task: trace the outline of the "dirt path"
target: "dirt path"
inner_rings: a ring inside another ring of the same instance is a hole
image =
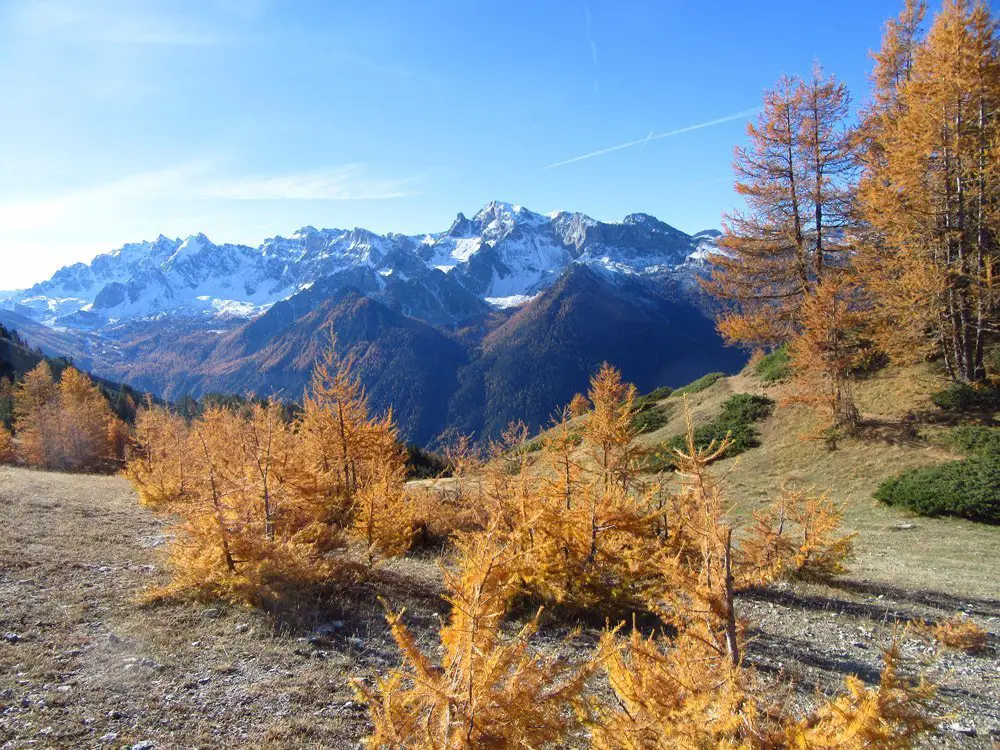
[[[353,591],[350,596],[276,616],[254,610],[187,603],[152,606],[139,604],[137,594],[162,578],[162,526],[135,503],[134,493],[122,479],[60,475],[0,467],[0,748],[76,747],[356,747],[367,726],[366,713],[355,701],[348,679],[384,672],[399,661],[375,598],[379,594],[407,612],[406,621],[432,653],[437,614],[443,613],[439,579],[432,559],[410,559],[389,570],[385,582]],[[904,640],[904,656],[941,686],[942,731],[929,739],[926,746],[993,748],[1000,735],[1000,600],[951,592],[945,581],[935,580],[924,588],[876,582],[866,575],[846,578],[836,586],[783,585],[740,600],[740,614],[752,622],[749,660],[779,684],[796,683],[800,702],[808,703],[817,693],[837,689],[848,673],[874,682],[880,667],[880,650],[901,622],[914,617],[938,618],[965,610],[991,631],[990,650],[981,656],[939,654],[914,639]],[[543,642],[556,643],[567,629],[549,625],[539,634]],[[589,630],[580,641],[581,654],[597,634]]]

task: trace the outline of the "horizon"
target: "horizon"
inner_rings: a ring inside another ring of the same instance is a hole
[[[761,9],[721,1],[705,5],[580,2],[516,4],[504,13],[440,1],[422,9],[385,2],[362,8],[332,8],[321,3],[215,0],[211,3],[101,0],[83,10],[66,0],[0,0],[0,70],[13,116],[0,123],[0,139],[10,156],[0,167],[0,253],[10,259],[2,288],[25,289],[70,265],[161,234],[181,238],[203,233],[214,242],[252,245],[303,226],[363,227],[379,233],[417,234],[444,229],[454,217],[499,199],[545,214],[564,209],[607,222],[645,212],[689,234],[720,226],[722,213],[740,204],[732,188],[731,156],[766,89],[782,74],[806,74],[816,59],[851,87],[855,110],[867,97],[868,52],[878,46],[883,23],[903,5],[893,0],[800,8],[786,1]],[[801,27],[824,29],[814,36],[790,33]]]
[[[366,227],[346,225],[335,227],[320,226],[305,224],[291,231],[278,233],[247,242],[239,242],[229,243],[217,242],[205,232],[171,236],[163,233],[150,237],[145,237],[128,241],[119,246],[98,252],[91,257],[67,264],[71,266],[77,263],[89,265],[100,256],[114,253],[126,245],[152,243],[162,238],[174,241],[182,242],[195,237],[202,236],[214,245],[231,244],[257,248],[269,240],[294,236],[304,229],[311,228],[320,232],[350,232],[356,230],[374,231]],[[456,211],[453,221],[460,215],[470,219],[491,204],[496,203],[511,206],[514,210],[523,209],[536,215],[552,218],[561,213],[579,214],[604,224],[621,224],[629,216],[638,214],[650,216],[676,229],[674,225],[660,217],[642,212],[632,212],[621,217],[599,218],[580,212],[563,209],[557,209],[547,212],[536,211],[528,206],[500,199],[496,199],[487,202],[474,211]],[[375,233],[381,236],[395,235],[412,237],[440,235],[448,231],[447,227],[427,231],[401,232],[390,229]],[[36,284],[47,280],[50,276],[20,288],[0,289],[0,293],[22,291]],[[699,234],[715,230],[719,227],[705,227],[689,232],[681,230],[693,237]]]

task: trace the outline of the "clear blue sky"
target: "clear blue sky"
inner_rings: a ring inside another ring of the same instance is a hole
[[[527,0],[514,2],[235,0],[0,0],[0,290],[20,287],[51,274],[57,267],[136,240],[204,232],[215,241],[257,242],[308,225],[408,232],[444,230],[459,210],[470,215],[490,199],[508,200],[541,212],[576,209],[602,220],[616,220],[633,211],[649,212],[688,232],[718,225],[720,212],[735,204],[729,176],[733,146],[743,138],[745,116],[663,137],[656,136],[737,115],[758,106],[762,91],[783,74],[807,73],[815,58],[848,83],[859,100],[866,95],[869,50],[878,47],[883,21],[898,12],[902,0],[767,0],[763,2],[691,0]],[[561,164],[585,154],[644,139],[636,145]]]

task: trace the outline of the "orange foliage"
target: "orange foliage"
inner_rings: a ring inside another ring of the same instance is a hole
[[[922,621],[912,621],[907,625],[915,632],[922,637],[935,641],[948,648],[969,653],[977,653],[983,650],[988,642],[988,635],[986,631],[971,619],[961,614],[957,614],[951,618],[930,624]]]
[[[857,225],[850,208],[850,194],[859,156],[857,134],[848,124],[850,98],[845,86],[816,68],[809,80],[783,77],[774,89],[766,93],[758,123],[748,125],[749,145],[736,150],[736,190],[746,199],[748,211],[726,215],[721,243],[727,253],[711,255],[712,277],[703,284],[710,293],[729,303],[731,308],[717,320],[720,331],[727,340],[744,345],[770,347],[790,341],[801,329],[801,307],[821,280],[844,265],[850,239],[848,230]]]
[[[841,534],[843,511],[825,495],[814,496],[805,492],[782,487],[778,500],[770,506],[754,513],[755,525],[741,545],[741,566],[756,572],[750,577],[762,582],[779,578],[825,578],[846,572],[845,563],[852,553],[856,533]]]
[[[190,440],[188,426],[184,419],[166,409],[154,407],[151,404],[137,413],[134,435],[135,446],[131,452],[124,473],[136,489],[141,503],[154,509],[167,508],[181,500],[187,489],[186,479],[189,474],[189,458]]]
[[[383,557],[401,554],[409,548],[413,530],[411,505],[404,491],[405,463],[391,416],[370,416],[365,395],[350,369],[350,363],[329,354],[317,365],[302,415],[289,424],[280,403],[254,404],[240,412],[214,407],[190,424],[163,409],[151,408],[138,415],[135,449],[125,471],[146,506],[180,520],[170,551],[174,580],[161,594],[184,593],[250,602],[281,597],[297,586],[358,575],[357,556],[370,567]]]
[[[511,549],[498,543],[497,535],[492,530],[458,540],[458,571],[445,570],[445,582],[452,611],[447,624],[441,628],[442,657],[439,662],[423,653],[402,621],[403,612],[388,615],[393,637],[403,654],[404,666],[377,680],[374,688],[355,681],[359,697],[368,705],[374,729],[366,743],[369,748],[430,748],[451,749],[540,747],[561,744],[580,723],[572,708],[580,703],[584,684],[593,667],[589,665],[573,670],[553,656],[533,650],[530,642],[538,627],[538,615],[513,636],[503,635],[500,625],[515,592],[510,567],[514,561]]]
[[[806,719],[788,726],[785,733],[788,747],[805,749],[838,748],[845,750],[859,750],[909,748],[915,736],[933,729],[936,725],[929,717],[929,702],[935,692],[934,688],[922,680],[914,685],[898,676],[899,648],[894,644],[884,654],[885,665],[877,688],[867,688],[860,679],[852,675],[846,678],[846,692],[824,703]]]
[[[96,471],[111,468],[122,458],[125,445],[124,431],[104,397],[86,375],[71,367],[64,370],[57,384],[47,362],[42,361],[19,383],[15,397],[15,419],[20,457],[24,463],[42,468],[67,471]]]
[[[619,373],[607,364],[592,379],[589,397],[593,407],[582,428],[582,440],[570,425],[568,408],[543,438],[536,464],[541,470],[539,477],[529,464],[528,453],[510,448],[521,445],[527,433],[516,427],[492,451],[481,471],[482,507],[486,509],[489,521],[516,554],[514,568],[521,590],[529,596],[572,609],[617,611],[641,606],[648,579],[657,575],[654,560],[664,509],[656,503],[657,485],[647,486],[639,481],[642,454],[635,446],[630,414],[636,388],[622,383]]]
[[[696,637],[683,633],[673,640],[642,637],[635,629],[624,643],[610,630],[602,636],[602,649],[611,657],[601,659],[616,699],[598,707],[591,746],[597,750],[636,750],[648,748],[766,748],[762,698],[751,671],[731,663]]]
[[[12,433],[0,424],[0,464],[6,464],[13,463],[16,458],[16,448]]]
[[[1000,247],[996,230],[1000,197],[1000,50],[996,22],[987,3],[947,0],[924,39],[918,38],[924,3],[910,2],[899,19],[889,25],[875,69],[875,104],[867,115],[865,125],[870,144],[859,194],[861,209],[872,230],[857,257],[857,268],[870,297],[877,341],[890,354],[905,362],[934,354],[941,355],[952,378],[970,383],[985,378],[984,349],[996,332],[999,290],[994,280],[1000,263]]]
[[[737,616],[734,593],[743,586],[764,585],[782,575],[829,575],[842,571],[854,536],[840,533],[841,513],[826,497],[784,490],[773,508],[758,514],[757,524],[742,545],[737,544],[722,483],[706,469],[727,443],[696,449],[689,419],[687,451],[677,451],[682,487],[657,504],[639,479],[631,435],[624,419],[633,391],[608,367],[592,382],[592,409],[580,444],[569,426],[569,410],[543,437],[538,459],[531,467],[526,451],[510,449],[525,433],[515,426],[488,454],[476,485],[489,515],[486,530],[456,535],[457,565],[444,573],[452,615],[441,630],[442,656],[439,662],[422,651],[402,622],[402,612],[388,617],[405,664],[371,686],[355,683],[375,727],[367,742],[370,748],[562,747],[579,737],[580,724],[590,730],[592,747],[619,750],[668,747],[791,748],[846,747],[906,747],[912,736],[931,727],[927,705],[933,691],[923,683],[914,685],[897,677],[897,651],[889,650],[880,686],[871,690],[852,676],[845,691],[804,717],[769,699],[763,681],[743,660],[743,624]],[[673,628],[674,635],[618,637],[618,628],[606,631],[589,661],[573,671],[552,655],[531,651],[529,640],[539,626],[537,616],[512,637],[504,635],[500,624],[515,598],[525,594],[594,612],[643,602]],[[589,676],[599,669],[606,671],[613,698],[583,692]]]
[[[817,430],[832,437],[839,428],[851,429],[858,423],[859,415],[854,403],[851,385],[852,373],[859,365],[866,352],[866,345],[860,337],[864,322],[857,305],[857,289],[841,276],[832,275],[815,285],[814,293],[803,302],[800,312],[800,333],[790,342],[789,351],[794,379],[794,390],[787,401],[809,405],[823,416]]]
[[[693,426],[688,418],[687,451],[676,451],[682,486],[672,497],[668,517],[671,521],[665,545],[656,556],[660,575],[657,587],[650,591],[649,604],[654,611],[679,630],[695,636],[704,648],[735,666],[739,664],[742,652],[741,633],[734,606],[734,594],[737,584],[734,563],[733,530],[725,518],[728,511],[720,485],[707,473],[707,466],[728,448],[728,439],[700,450],[695,446]]]
[[[570,401],[569,408],[571,417],[576,418],[584,416],[586,413],[590,411],[591,405],[588,399],[582,393],[576,393]]]
[[[852,750],[908,748],[916,736],[935,727],[928,708],[935,689],[922,680],[914,683],[898,675],[899,654],[895,644],[887,650],[880,683],[874,690],[852,675],[846,679],[845,692],[824,701],[804,718],[767,698],[766,690],[751,668],[732,664],[706,648],[701,640],[682,632],[670,643],[667,639],[641,638],[635,630],[624,644],[607,631],[601,645],[613,657],[603,660],[616,701],[599,708],[592,747],[613,750],[636,750],[640,748],[745,748],[749,750],[816,750],[820,748]]]

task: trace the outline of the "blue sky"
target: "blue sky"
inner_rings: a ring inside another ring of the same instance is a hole
[[[883,21],[898,12],[902,0],[768,0],[761,2],[694,0],[539,0],[519,2],[232,0],[0,0],[0,290],[22,287],[51,274],[58,267],[137,240],[205,232],[212,240],[252,243],[308,225],[411,232],[444,230],[459,210],[470,215],[491,199],[508,200],[541,212],[577,209],[601,220],[617,220],[634,211],[649,212],[689,233],[718,225],[720,213],[736,204],[729,180],[733,146],[742,140],[747,114],[781,73],[808,73],[815,58],[849,84],[859,101],[866,95],[869,50],[878,47]]]

